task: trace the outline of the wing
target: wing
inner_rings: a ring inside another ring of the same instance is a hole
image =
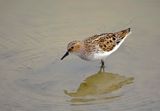
[[[88,50],[93,50],[93,48],[96,52],[98,50],[107,51],[109,52],[110,51],[123,40],[123,37],[124,39],[129,32],[130,32],[130,28],[117,32],[113,33],[103,33],[99,35],[95,35],[84,40],[84,44],[85,44],[87,48],[88,46]],[[96,47],[98,46],[99,48]]]
[[[115,45],[116,45],[114,41],[116,38],[114,34],[115,33],[102,33],[104,34],[96,35],[95,35],[84,40],[85,48],[86,46],[87,52],[95,51],[93,52],[98,51],[109,51],[113,49]]]
[[[99,40],[98,44],[100,48],[104,51],[111,51],[116,45],[116,39],[117,39],[114,33],[108,33],[104,35],[102,36],[104,37],[100,37]]]
[[[124,42],[122,41],[126,36],[127,38],[128,33],[130,32],[130,28],[117,32],[113,33],[106,33],[101,35],[99,39],[99,47],[104,51],[110,51],[117,45],[121,42]]]

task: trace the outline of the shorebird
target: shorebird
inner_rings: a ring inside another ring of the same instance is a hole
[[[104,59],[117,50],[127,37],[131,32],[131,30],[132,29],[128,28],[127,29],[112,33],[103,33],[98,35],[94,35],[85,39],[81,41],[76,40],[72,41],[68,44],[66,53],[64,55],[61,59],[62,60],[71,53],[72,54],[74,54],[80,57],[81,59],[89,61],[100,60],[101,62],[101,68],[104,69]]]

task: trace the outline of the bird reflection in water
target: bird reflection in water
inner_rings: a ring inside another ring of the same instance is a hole
[[[134,83],[133,82],[134,78],[132,77],[126,77],[121,75],[108,72],[105,72],[101,67],[100,69],[97,73],[93,74],[85,79],[79,86],[76,91],[72,92],[68,92],[66,89],[64,92],[65,94],[70,96],[72,97],[71,102],[85,102],[94,101],[95,99],[96,98],[92,98],[86,99],[86,97],[91,96],[100,96],[106,94],[108,94],[119,89],[128,84]],[[119,97],[117,96],[114,96],[110,97],[103,97],[103,99],[111,99]]]

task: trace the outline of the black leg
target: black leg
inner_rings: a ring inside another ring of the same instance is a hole
[[[101,64],[100,71],[102,70],[104,73],[105,69],[105,65],[103,60],[101,60]]]

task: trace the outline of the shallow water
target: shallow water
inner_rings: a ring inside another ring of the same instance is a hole
[[[159,111],[160,107],[160,63],[159,59],[160,55],[159,47],[160,41],[160,36],[159,32],[160,26],[160,1],[158,0],[133,0],[105,0],[101,1],[93,0],[82,1],[68,0],[70,1],[62,0],[63,1],[56,0],[52,1],[48,0],[43,1],[37,0],[16,0],[12,1],[6,0],[5,1],[1,0],[0,3],[0,81],[0,110],[3,111],[90,111],[88,110],[97,111],[137,111],[141,110],[148,111]],[[67,43],[72,40],[81,40],[89,36],[106,32],[112,32],[124,29],[130,27],[131,27],[132,33],[125,41],[121,47],[105,61],[106,66],[106,70],[105,74],[112,74],[109,76],[105,75],[96,77],[97,71],[98,73],[100,62],[89,62],[83,61],[77,57],[73,56],[69,56],[62,61],[59,60],[65,52]],[[86,90],[81,90],[84,95],[74,97],[66,94],[80,94],[77,89],[83,89],[82,84],[87,81],[90,77],[95,79],[88,83],[94,89],[89,92],[85,92],[88,87],[84,88]],[[117,88],[122,83],[117,81],[119,80],[110,79],[111,82],[105,81],[105,77],[111,77],[122,78],[122,81],[130,78],[134,78],[131,84],[124,84]],[[115,90],[108,91],[113,84],[117,84]],[[94,91],[98,89],[98,93]]]

